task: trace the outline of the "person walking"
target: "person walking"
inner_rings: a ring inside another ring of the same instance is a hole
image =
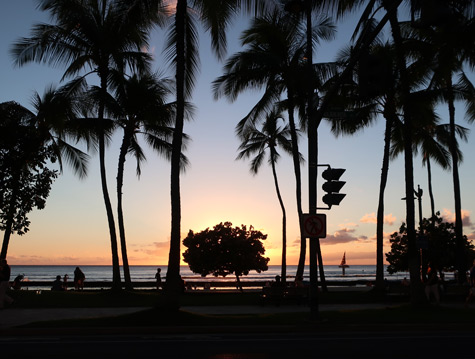
[[[6,293],[9,288],[9,283],[11,274],[11,270],[9,265],[8,264],[6,259],[0,259],[0,309],[4,309],[6,303],[6,305],[10,305],[14,302],[13,298],[12,298]]]
[[[157,268],[157,271],[155,275],[156,283],[156,287],[158,291],[162,286],[161,275],[161,268]]]
[[[78,290],[83,290],[85,278],[85,276],[84,274],[79,267],[76,267],[75,271],[74,272],[74,281],[75,289]]]

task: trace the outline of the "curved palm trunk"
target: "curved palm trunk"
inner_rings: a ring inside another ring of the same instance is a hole
[[[17,180],[12,182],[17,184],[12,191],[12,195],[8,212],[7,220],[5,226],[4,236],[0,255],[0,259],[6,259],[8,250],[9,242],[11,236],[14,219],[16,208],[15,203],[16,205],[16,198],[18,197],[19,189],[19,181]],[[15,177],[18,178],[18,176]]]
[[[126,242],[124,219],[123,213],[122,192],[123,184],[124,166],[126,159],[127,150],[130,144],[130,139],[131,137],[130,130],[126,127],[123,138],[122,144],[120,150],[118,165],[117,182],[117,200],[118,221],[120,240],[121,247],[122,261],[124,276],[125,288],[128,290],[132,290],[133,288],[131,280],[130,271],[128,260]]]
[[[376,268],[376,288],[382,291],[385,287],[384,278],[384,229],[384,195],[388,177],[389,167],[391,133],[394,121],[395,110],[394,107],[394,97],[388,96],[384,115],[386,119],[385,137],[384,142],[383,160],[381,172],[381,176],[378,207],[377,214],[377,227],[376,232],[377,236],[376,243],[376,257],[377,261]]]
[[[185,93],[185,19],[187,8],[187,0],[178,0],[177,2],[175,23],[177,35],[176,56],[176,79],[177,107],[176,120],[172,142],[171,171],[171,229],[170,248],[168,266],[166,277],[166,290],[168,306],[172,308],[178,309],[181,283],[180,270],[181,212],[180,185],[180,159],[182,147],[182,141],[184,121]]]
[[[404,146],[405,180],[406,210],[406,219],[408,243],[409,268],[411,285],[411,302],[415,305],[419,305],[425,301],[420,275],[420,257],[416,245],[415,214],[415,204],[413,199],[414,189],[414,181],[412,143],[412,121],[410,107],[408,102],[410,91],[402,38],[398,21],[397,8],[391,8],[391,1],[384,1],[383,5],[388,13],[393,38],[395,43],[397,68],[398,66],[401,82],[403,104],[404,122],[403,130]]]
[[[286,222],[286,212],[282,197],[280,192],[275,165],[275,160],[272,159],[271,162],[272,170],[274,181],[276,191],[279,202],[282,212],[282,255],[281,274],[281,278],[285,287],[286,279]],[[275,157],[271,154],[272,158]]]
[[[463,283],[467,280],[465,275],[467,268],[464,247],[463,228],[461,210],[461,197],[460,182],[458,168],[458,162],[459,162],[456,145],[455,116],[453,85],[450,76],[448,76],[448,82],[447,86],[450,127],[450,141],[449,145],[452,158],[452,169],[454,193],[455,211],[455,224],[456,246],[456,260],[457,278],[459,283]]]
[[[108,191],[105,164],[105,144],[104,131],[101,127],[98,134],[99,146],[100,173],[103,196],[107,215],[110,235],[112,260],[112,291],[121,290],[120,266],[119,261],[117,240],[115,224],[112,207]],[[107,75],[103,75],[107,72],[103,70],[101,78],[101,89],[103,93],[103,99],[107,91]],[[98,116],[98,119],[102,127],[104,118],[104,101],[101,100]]]
[[[306,247],[306,240],[303,235],[302,228],[302,215],[301,184],[301,173],[299,157],[299,150],[298,145],[297,132],[295,124],[294,110],[293,97],[293,91],[290,89],[288,89],[288,99],[289,107],[288,112],[292,146],[292,153],[295,177],[296,179],[296,197],[298,216],[301,241],[299,260],[297,270],[296,277],[303,277],[304,269],[305,265]]]

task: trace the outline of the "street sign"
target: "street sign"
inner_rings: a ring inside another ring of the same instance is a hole
[[[326,238],[326,214],[302,214],[302,228],[304,237],[311,238]]]

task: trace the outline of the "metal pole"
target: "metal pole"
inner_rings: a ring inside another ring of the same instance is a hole
[[[312,8],[310,0],[305,0],[305,6],[307,25],[306,33],[307,37],[307,60],[308,82],[307,86],[308,96],[307,100],[308,150],[309,202],[309,214],[316,214],[317,203],[316,202],[317,166],[317,128],[314,114],[313,99],[313,71],[312,67],[313,63],[312,28]],[[319,319],[318,286],[318,264],[317,258],[318,238],[309,238],[310,273],[310,318],[313,322]]]
[[[416,197],[418,198],[419,212],[419,226],[421,230],[422,222],[422,196],[423,192],[419,184],[418,186],[418,190],[416,193]]]

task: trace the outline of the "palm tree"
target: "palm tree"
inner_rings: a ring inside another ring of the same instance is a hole
[[[107,185],[105,162],[105,123],[104,114],[112,70],[123,72],[128,68],[138,71],[147,70],[151,58],[140,49],[148,43],[148,31],[160,18],[160,1],[144,0],[137,0],[133,2],[105,0],[39,0],[39,9],[50,13],[53,24],[39,24],[34,26],[31,37],[22,39],[14,45],[12,51],[17,65],[21,66],[33,61],[56,65],[63,64],[67,67],[63,77],[73,77],[85,71],[83,77],[91,73],[98,74],[100,100],[97,117],[99,124],[97,133],[102,189],[109,227],[112,257],[113,280],[112,289],[117,290],[121,289],[120,271],[115,223]]]
[[[53,173],[43,165],[47,158],[53,163],[58,161],[60,172],[63,173],[63,162],[68,163],[79,178],[84,178],[87,174],[88,155],[69,143],[75,136],[70,125],[74,120],[77,107],[75,96],[69,97],[71,93],[64,88],[57,90],[52,86],[48,88],[42,96],[35,92],[32,103],[33,111],[13,102],[3,103],[1,107],[1,117],[3,122],[13,121],[15,127],[7,127],[2,130],[4,136],[13,136],[8,132],[8,128],[16,130],[23,134],[17,139],[21,157],[16,159],[15,168],[19,171],[13,171],[12,176],[23,176],[24,171],[29,173],[31,168],[38,166],[38,160],[42,163],[43,173],[37,175],[38,181],[48,181],[49,173]],[[13,224],[13,219],[17,198],[22,196],[18,193],[19,187],[13,187],[11,198],[16,201],[10,205],[6,226],[0,258],[6,258],[7,251]],[[43,208],[45,199],[39,195],[35,195],[32,203],[39,208]],[[15,182],[20,183],[20,178],[18,177]],[[50,182],[46,193],[49,193]],[[56,177],[55,173],[52,178]]]
[[[425,6],[435,6],[437,10],[441,10],[445,12],[444,18],[437,18],[424,16],[424,7],[422,8],[420,20],[416,25],[416,29],[413,33],[419,44],[418,52],[426,61],[427,66],[432,72],[431,84],[428,86],[432,89],[443,89],[443,100],[448,106],[450,133],[449,151],[451,155],[453,184],[454,188],[455,220],[455,227],[457,242],[457,273],[466,273],[468,262],[464,252],[463,230],[461,208],[461,194],[458,167],[459,162],[456,137],[457,131],[455,121],[455,102],[460,96],[457,90],[458,85],[454,84],[454,75],[463,75],[464,64],[470,61],[473,63],[473,52],[470,44],[472,43],[475,23],[473,17],[474,6],[472,2],[463,2],[455,4],[440,2]],[[458,279],[462,282],[466,280],[465,275],[459,275]]]
[[[348,70],[345,72],[351,71],[353,65],[365,51],[379,32],[380,32],[383,26],[389,23],[395,51],[395,60],[399,82],[399,94],[403,115],[404,133],[404,152],[406,207],[406,220],[408,243],[409,268],[411,281],[411,299],[414,304],[418,304],[425,299],[423,296],[420,277],[419,258],[416,246],[415,215],[415,205],[413,199],[414,184],[413,165],[413,147],[412,126],[413,116],[411,111],[410,94],[411,90],[407,67],[406,58],[407,54],[404,45],[404,40],[401,31],[398,14],[398,10],[403,0],[390,1],[384,0],[370,0],[367,5],[363,14],[361,21],[363,23],[375,13],[373,9],[382,9],[385,13],[377,27],[369,31],[357,44],[353,58],[349,63]],[[418,4],[411,0],[414,9]]]
[[[119,229],[125,285],[126,289],[132,289],[132,285],[128,263],[122,197],[124,166],[128,153],[135,155],[137,165],[136,171],[139,178],[141,173],[141,163],[146,159],[143,150],[138,141],[138,135],[144,136],[146,142],[159,154],[169,158],[171,150],[171,137],[174,130],[168,126],[172,123],[172,118],[174,114],[174,104],[166,102],[167,97],[171,95],[172,91],[170,80],[161,79],[155,74],[146,74],[142,76],[134,75],[121,81],[116,81],[118,85],[116,91],[114,108],[109,108],[119,125],[123,130],[123,135],[118,164],[117,181],[117,208]],[[182,160],[182,166],[186,166],[187,160],[183,155]]]
[[[169,33],[168,48],[169,57],[175,69],[176,85],[176,117],[172,142],[171,167],[171,226],[170,249],[167,273],[167,288],[171,302],[175,301],[180,289],[181,283],[180,273],[181,215],[180,180],[180,161],[182,149],[183,133],[185,114],[185,102],[191,96],[199,64],[198,49],[197,21],[195,17],[198,13],[206,30],[210,32],[213,52],[222,60],[226,50],[226,35],[225,30],[231,19],[242,8],[247,10],[264,11],[269,0],[225,0],[221,1],[191,0],[177,0],[176,5],[175,21],[172,25]]]
[[[420,123],[425,118],[422,116],[417,116],[416,127],[414,131],[414,153],[417,154],[420,148],[422,159],[422,164],[427,166],[428,188],[431,206],[431,218],[436,218],[436,209],[432,186],[431,160],[433,160],[441,167],[446,170],[451,169],[451,156],[449,148],[450,140],[450,124],[439,124],[440,119],[437,114],[433,113],[429,115],[430,122]],[[395,157],[402,152],[402,141],[400,132],[396,131],[393,134],[393,144],[391,148],[391,157]],[[468,129],[462,126],[456,125],[456,131],[459,138],[465,141],[468,141]],[[463,154],[460,149],[457,140],[457,155],[460,162],[463,158]]]
[[[45,145],[50,146],[54,152],[59,164],[60,172],[63,172],[64,165],[63,164],[64,160],[70,166],[75,174],[81,179],[87,177],[87,169],[89,156],[81,150],[71,144],[73,142],[78,142],[78,136],[75,123],[83,107],[82,98],[82,93],[85,87],[78,83],[65,85],[57,89],[53,86],[48,87],[42,96],[37,93],[34,94],[32,102],[33,110],[31,113],[30,124],[36,127]]]
[[[281,114],[277,111],[271,111],[266,117],[261,129],[259,129],[252,123],[244,129],[240,137],[244,140],[239,147],[239,153],[237,159],[249,158],[255,154],[257,155],[252,159],[250,169],[253,174],[257,174],[265,157],[267,150],[269,151],[268,161],[271,166],[276,192],[282,212],[282,254],[281,277],[284,285],[286,281],[286,212],[283,200],[280,191],[276,169],[276,164],[280,156],[277,150],[278,145],[288,153],[292,155],[292,145],[290,139],[290,129],[288,125],[282,127],[278,125],[279,120],[284,120]]]
[[[389,157],[391,134],[397,115],[396,106],[397,84],[395,80],[394,71],[393,49],[390,43],[383,43],[378,36],[368,50],[367,54],[362,54],[355,70],[348,74],[347,80],[339,85],[338,92],[332,99],[330,105],[344,110],[343,114],[336,114],[328,113],[332,133],[337,136],[342,135],[352,135],[375,122],[377,115],[382,115],[385,120],[385,126],[384,145],[377,214],[376,237],[376,287],[380,289],[384,288],[384,253],[383,248],[384,238],[383,234],[384,220],[384,195],[388,177],[389,167]],[[339,62],[346,63],[352,55],[352,48],[342,49]]]
[[[224,68],[225,74],[214,81],[214,91],[216,99],[223,95],[233,100],[244,90],[254,88],[265,88],[264,92],[261,98],[245,118],[241,120],[237,127],[238,134],[250,123],[256,120],[261,114],[271,108],[280,100],[283,93],[287,94],[283,104],[287,109],[293,152],[293,161],[296,180],[296,197],[299,222],[302,215],[300,158],[298,149],[297,128],[295,121],[296,98],[300,91],[301,84],[305,83],[306,43],[306,28],[283,13],[277,11],[271,14],[255,19],[248,30],[244,31],[241,37],[243,46],[248,46],[245,50],[236,54],[229,58]],[[327,18],[320,18],[313,30],[314,42],[318,39],[329,39],[333,34],[333,27]],[[303,276],[306,247],[306,240],[301,234],[301,249],[297,276]],[[332,64],[320,64],[313,69],[322,77],[332,69]]]

